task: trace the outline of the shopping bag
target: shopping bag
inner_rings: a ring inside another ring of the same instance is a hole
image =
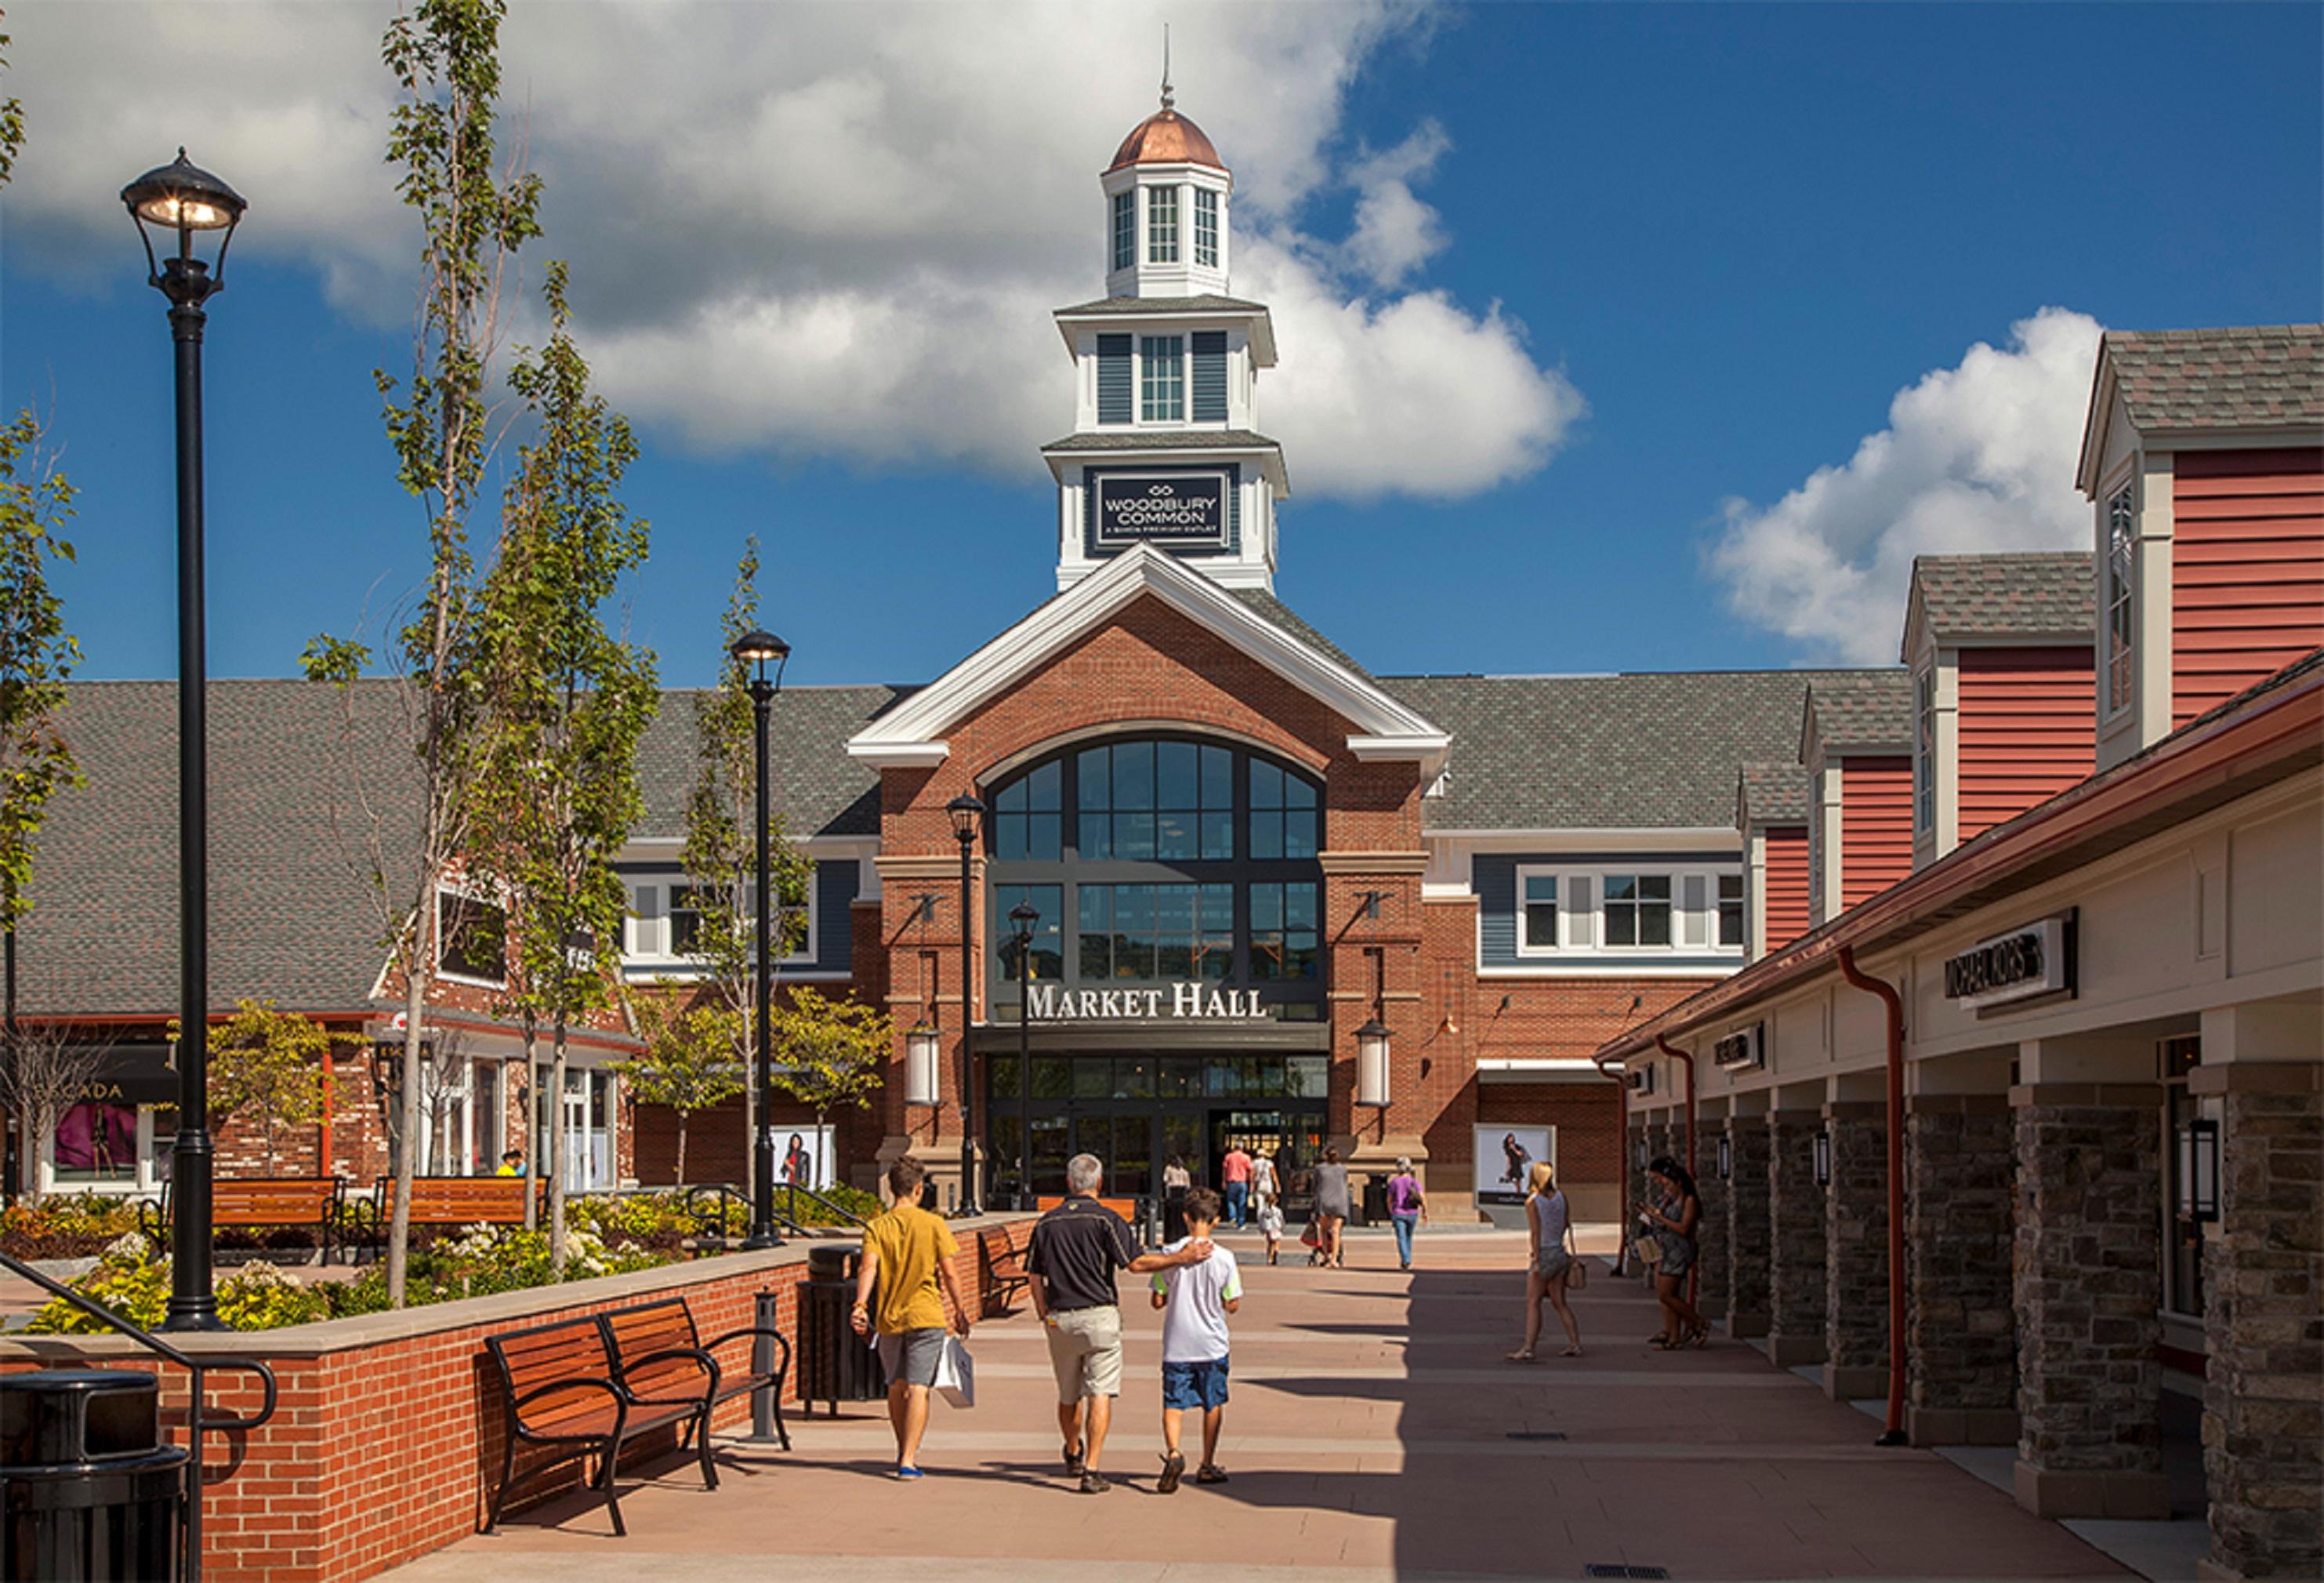
[[[973,1364],[972,1356],[957,1336],[946,1335],[936,1367],[935,1389],[950,1405],[958,1408],[973,1408],[974,1401]]]
[[[1321,1247],[1322,1236],[1320,1227],[1317,1222],[1311,1218],[1305,1225],[1300,1239],[1303,1245],[1312,1248]]]

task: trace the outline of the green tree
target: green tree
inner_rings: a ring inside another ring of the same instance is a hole
[[[752,1024],[755,1017],[755,749],[750,668],[732,654],[732,643],[757,625],[759,545],[754,536],[746,542],[722,623],[721,670],[716,686],[695,694],[696,776],[686,806],[681,858],[697,924],[690,953],[700,966],[702,991],[730,1015],[724,1023],[734,1033],[733,1059],[747,1067],[752,1052]],[[779,811],[770,818],[770,884],[781,903],[771,948],[778,961],[804,944],[807,923],[805,903],[814,866],[788,841]],[[755,1135],[758,1096],[746,1088],[745,1148]]]
[[[479,643],[484,761],[475,863],[508,900],[515,946],[510,1002],[524,1019],[531,1063],[533,1032],[545,1020],[552,1030],[551,1097],[563,1095],[570,1023],[610,1004],[620,991],[616,961],[628,897],[613,862],[642,813],[636,754],[659,699],[652,656],[609,632],[603,616],[624,574],[646,560],[649,527],[620,501],[619,485],[638,448],[627,422],[590,389],[588,368],[569,332],[566,266],[552,263],[544,292],[551,332],[544,347],[519,356],[510,379],[538,428],[522,449],[506,496],[499,551],[480,601]],[[551,1263],[561,1273],[566,1259],[564,1106],[551,1103],[549,1132]]]
[[[850,1104],[869,1109],[870,1097],[883,1086],[885,1065],[892,1047],[893,1027],[891,1017],[862,1001],[827,998],[810,987],[797,985],[771,1012],[770,1048],[776,1062],[775,1083],[814,1111],[820,1129],[830,1111]]]
[[[405,1301],[410,1193],[419,1131],[424,1006],[440,959],[445,920],[437,894],[465,853],[480,764],[475,620],[480,590],[468,533],[493,440],[493,408],[485,397],[486,371],[503,338],[502,278],[516,249],[538,234],[539,179],[520,170],[503,171],[495,140],[503,0],[419,0],[388,25],[382,56],[401,90],[386,147],[404,201],[420,217],[422,279],[411,376],[401,384],[383,371],[374,373],[401,484],[423,506],[429,552],[429,578],[385,654],[415,754],[409,799],[371,795],[380,773],[376,743],[355,728],[353,685],[373,661],[369,648],[351,639],[318,634],[305,653],[309,676],[337,684],[347,705],[342,722],[342,759],[369,826],[355,862],[378,902],[390,966],[401,973],[407,1015],[393,1174],[398,1183],[386,1258],[390,1302]]]
[[[635,1100],[669,1106],[676,1115],[678,1125],[676,1185],[685,1186],[690,1117],[745,1090],[744,1068],[734,1055],[738,1036],[733,1012],[713,1004],[681,1006],[673,995],[641,998],[636,1007],[649,1051],[642,1057],[617,1063],[614,1069]]]
[[[306,1016],[281,1012],[272,1000],[239,999],[235,1015],[209,1029],[209,1100],[214,1119],[220,1125],[236,1117],[254,1118],[262,1126],[267,1174],[273,1174],[276,1158],[275,1129],[309,1125],[320,1121],[337,1079],[325,1062],[334,1046],[361,1043],[360,1035],[332,1032]]]

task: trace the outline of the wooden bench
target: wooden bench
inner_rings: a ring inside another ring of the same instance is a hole
[[[599,1463],[587,1486],[602,1492],[616,1536],[626,1536],[614,1486],[614,1472],[622,1445],[646,1433],[664,1428],[695,1429],[699,1434],[697,1455],[707,1487],[716,1487],[707,1438],[707,1393],[658,1402],[641,1402],[616,1383],[616,1367],[607,1328],[595,1316],[520,1329],[486,1338],[502,1382],[506,1421],[502,1475],[492,1501],[485,1532],[495,1532],[509,1494],[520,1442],[552,1449],[542,1467],[595,1455]],[[698,1359],[707,1379],[715,1380],[715,1364],[705,1356]]]
[[[1138,1221],[1139,1199],[1102,1198],[1097,1201],[1118,1215],[1135,1227]],[[1063,1197],[1043,1196],[1037,1199],[1037,1210],[1045,1214],[1061,1206],[1065,1201]]]
[[[659,1408],[687,1402],[701,1402],[704,1410],[697,1429],[706,1438],[712,1415],[720,1404],[763,1387],[773,1389],[774,1428],[784,1450],[791,1447],[781,1412],[781,1395],[791,1361],[791,1344],[778,1329],[746,1325],[702,1342],[691,1310],[683,1299],[672,1296],[600,1315],[614,1362],[614,1381],[633,1407]],[[755,1338],[766,1338],[770,1344],[771,1369],[762,1374],[755,1366]],[[719,1362],[723,1348],[746,1339],[752,1342],[730,1368]],[[715,1471],[706,1458],[703,1467],[712,1487],[715,1486]]]
[[[345,1179],[335,1176],[306,1178],[219,1179],[211,1183],[211,1220],[213,1227],[293,1227],[316,1230],[323,1263],[329,1264],[346,1212]],[[159,1204],[148,1201],[139,1205],[141,1229],[158,1245],[168,1245],[173,1200],[166,1180]]]
[[[1031,1277],[1022,1264],[1023,1254],[1006,1231],[989,1231],[980,1234],[979,1244],[984,1265],[984,1283],[987,1304],[997,1304],[998,1312],[1004,1315],[1010,1311],[1013,1296],[1018,1291],[1029,1289]]]
[[[524,1178],[492,1177],[417,1177],[413,1178],[410,1224],[415,1227],[459,1227],[481,1223],[500,1226],[521,1226],[524,1221]],[[374,1196],[368,1201],[350,1202],[346,1218],[352,1233],[371,1243],[383,1242],[394,1210],[394,1178],[385,1176],[377,1180]],[[548,1185],[546,1179],[534,1179],[535,1194],[545,1210]]]

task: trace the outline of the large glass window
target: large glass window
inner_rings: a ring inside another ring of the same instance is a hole
[[[1127,743],[1084,750],[1078,756],[1078,839],[1084,858],[1223,861],[1233,857],[1232,753],[1222,747],[1166,740]]]
[[[1669,875],[1609,875],[1604,877],[1603,907],[1607,945],[1611,946],[1669,946],[1672,942],[1672,887]]]
[[[1032,926],[1031,977],[1034,982],[1056,983],[1064,977],[1064,921],[1063,886],[1054,884],[998,884],[993,887],[996,924],[991,932],[993,943],[991,969],[996,982],[1015,986],[1020,970],[1015,942],[1018,925],[1009,916],[1021,904],[1029,904],[1039,916]]]
[[[993,825],[995,856],[999,859],[1056,859],[1062,854],[1062,765],[1053,760],[1008,785],[996,796]]]
[[[450,891],[438,892],[439,970],[452,976],[496,984],[505,981],[507,915],[502,907]]]
[[[1251,977],[1256,979],[1312,979],[1320,976],[1317,885],[1312,883],[1260,883],[1250,886],[1251,918]]]
[[[1196,188],[1194,192],[1194,245],[1195,264],[1204,267],[1215,267],[1219,261],[1218,194],[1210,189]]]
[[[2135,569],[2135,519],[2134,485],[2126,485],[2108,498],[2103,639],[2106,652],[2106,708],[2109,716],[2126,708],[2133,698],[2135,636],[2133,602]]]
[[[1558,879],[1554,874],[1524,874],[1520,875],[1522,931],[1521,945],[1528,950],[1554,950],[1558,945]]]
[[[1126,190],[1113,196],[1111,209],[1111,269],[1118,271],[1130,267],[1135,262],[1135,237],[1136,225],[1134,191]]]
[[[1251,856],[1256,858],[1314,858],[1317,854],[1319,836],[1318,795],[1315,784],[1264,761],[1254,759],[1250,763]]]
[[[1179,258],[1178,193],[1175,187],[1148,188],[1148,262],[1154,264],[1177,263]]]
[[[1224,980],[1231,976],[1233,953],[1233,886],[1220,884],[1084,884],[1079,888],[1079,962],[1081,982]]]
[[[1148,421],[1168,421],[1185,419],[1185,338],[1176,336],[1140,337],[1141,389],[1141,420]]]

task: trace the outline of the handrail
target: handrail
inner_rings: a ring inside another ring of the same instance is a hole
[[[863,1218],[813,1190],[795,1183],[786,1183],[779,1190],[796,1195],[802,1195],[829,1213],[838,1217],[841,1222],[861,1227],[868,1224]]]
[[[51,1278],[12,1255],[0,1251],[0,1266],[112,1328],[146,1350],[187,1370],[189,1376],[189,1436],[190,1443],[181,1519],[185,1538],[180,1566],[181,1583],[199,1583],[201,1573],[201,1513],[204,1471],[204,1433],[211,1429],[240,1433],[254,1430],[272,1420],[278,1404],[278,1384],[270,1365],[259,1359],[223,1357],[201,1361],[157,1338],[111,1308]],[[254,1373],[261,1382],[263,1403],[254,1415],[211,1416],[207,1408],[206,1375],[214,1369]]]

